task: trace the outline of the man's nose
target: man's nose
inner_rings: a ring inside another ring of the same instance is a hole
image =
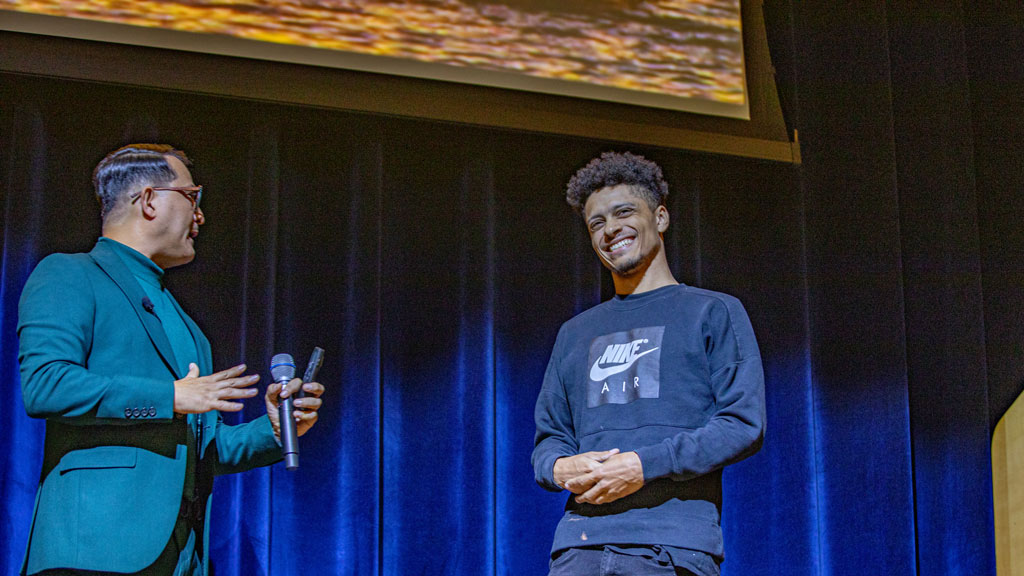
[[[201,208],[197,206],[194,211],[193,219],[197,224],[201,225],[205,223],[205,218],[203,212]]]
[[[611,218],[605,223],[604,230],[605,236],[608,238],[612,238],[616,236],[621,230],[622,226],[617,219]]]

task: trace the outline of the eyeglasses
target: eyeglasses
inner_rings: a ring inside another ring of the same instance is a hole
[[[194,210],[198,211],[202,197],[203,190],[203,186],[199,185],[194,186],[174,187],[148,187],[152,190],[173,191],[183,195],[192,203]],[[132,204],[141,197],[143,192],[138,192],[130,196]]]

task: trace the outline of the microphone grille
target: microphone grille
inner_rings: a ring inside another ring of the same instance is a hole
[[[296,370],[293,358],[290,354],[277,354],[272,357],[270,370],[272,377],[275,381],[285,379],[289,380],[293,378]]]

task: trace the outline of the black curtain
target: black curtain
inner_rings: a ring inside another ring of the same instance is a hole
[[[3,232],[0,278],[0,385],[11,400],[0,407],[8,432],[2,473],[0,573],[20,567],[39,469],[43,423],[27,419],[20,402],[14,329],[19,292],[34,263],[49,252],[88,250],[100,230],[88,174],[103,154],[129,141],[158,141],[181,146],[195,158],[195,180],[207,187],[196,262],[168,274],[173,291],[211,339],[218,369],[243,361],[262,371],[273,352],[288,351],[301,362],[315,344],[328,350],[321,378],[328,389],[321,421],[303,443],[303,467],[296,474],[275,467],[217,480],[211,554],[219,574],[543,574],[553,530],[565,499],[534,486],[530,466],[533,405],[558,324],[611,295],[611,281],[593,256],[582,225],[561,198],[573,171],[604,149],[631,149],[661,163],[671,186],[668,255],[679,281],[737,295],[748,309],[765,358],[769,429],[762,451],[724,473],[725,574],[994,574],[989,429],[1024,383],[1020,357],[1024,241],[1020,232],[1022,146],[1003,139],[1024,129],[1012,106],[1023,87],[1020,63],[980,58],[1014,53],[1019,7],[935,11],[882,2],[818,9],[807,4],[770,2],[765,15],[788,121],[800,131],[802,167],[679,151],[126,87],[0,74],[0,186]],[[263,407],[254,401],[234,420],[258,417]],[[302,542],[301,560],[288,547]]]

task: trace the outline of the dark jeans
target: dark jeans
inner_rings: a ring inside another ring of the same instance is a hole
[[[671,558],[666,551],[657,547],[631,549],[628,554],[611,546],[602,547],[572,548],[564,551],[551,560],[549,576],[699,576],[684,568],[674,566]]]

